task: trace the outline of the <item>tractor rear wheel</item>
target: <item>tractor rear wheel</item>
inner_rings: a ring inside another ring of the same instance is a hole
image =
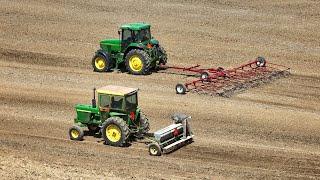
[[[140,113],[140,130],[141,128],[140,132],[143,134],[147,133],[150,129],[150,126],[148,118],[142,113]]]
[[[110,71],[112,64],[111,65],[111,60],[107,57],[103,56],[105,55],[100,54],[96,54],[93,58],[92,60],[92,64],[94,71],[99,72],[101,72]]]
[[[81,127],[80,127],[76,125],[72,126],[69,130],[69,136],[71,140],[74,140],[79,141],[83,140],[84,132]]]
[[[102,131],[101,129],[102,136],[106,143],[107,144],[113,146],[124,146],[126,143],[129,136],[129,130],[128,126],[122,118],[118,117],[109,117],[102,125]]]
[[[162,54],[162,57],[160,59],[159,64],[165,65],[167,62],[167,55],[165,49],[161,46],[159,44],[159,50]]]
[[[131,50],[127,53],[126,58],[125,64],[127,69],[129,72],[130,73],[136,75],[143,75],[148,74],[151,66],[151,59],[149,55],[143,50],[138,49],[134,49],[132,50]]]

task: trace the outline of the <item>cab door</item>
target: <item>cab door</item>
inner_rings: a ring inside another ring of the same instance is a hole
[[[105,120],[106,119],[110,116],[109,115],[111,104],[111,99],[110,95],[104,94],[100,94],[98,95],[99,99],[98,98],[99,102],[99,109],[101,117],[101,119]]]
[[[130,44],[134,41],[133,34],[133,32],[131,30],[127,29],[123,29],[122,32],[121,50],[123,53],[126,50],[129,45]]]

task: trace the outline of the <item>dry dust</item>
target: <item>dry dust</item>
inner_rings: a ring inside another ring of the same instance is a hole
[[[179,1],[114,1],[94,0],[46,1],[30,0],[26,2],[14,0],[1,0],[0,10],[0,174],[3,179],[66,179],[70,178],[109,179],[260,179],[320,179],[320,70],[320,2],[311,0],[259,1],[250,1],[246,2],[238,0],[220,1],[197,0]],[[90,63],[93,53],[98,47],[99,39],[117,37],[117,28],[121,23],[142,21],[152,23],[152,33],[167,50],[170,64],[185,65],[201,64],[208,67],[215,66],[232,67],[262,55],[272,62],[292,67],[291,76],[238,94],[230,98],[212,97],[190,93],[184,96],[176,95],[174,89],[176,83],[185,81],[184,77],[170,74],[157,73],[147,76],[134,76],[124,73],[93,73]],[[90,103],[92,88],[107,84],[123,85],[140,88],[140,106],[151,121],[151,130],[154,131],[171,123],[168,117],[175,112],[185,112],[193,117],[191,122],[195,135],[195,142],[173,153],[159,157],[150,157],[143,143],[134,143],[128,148],[117,148],[104,145],[99,138],[88,137],[82,142],[75,142],[68,140],[67,132],[75,115],[73,106],[77,103]]]

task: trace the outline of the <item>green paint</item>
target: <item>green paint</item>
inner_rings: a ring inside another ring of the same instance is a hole
[[[133,131],[139,128],[133,122],[138,122],[140,117],[140,109],[138,106],[137,92],[133,92],[123,96],[112,94],[98,93],[97,102],[97,107],[92,107],[92,105],[80,104],[75,105],[76,113],[77,113],[74,122],[81,127],[86,127],[89,125],[101,126],[104,121],[110,117],[119,117],[123,119],[130,127]],[[109,108],[109,112],[102,111],[99,107]],[[130,113],[134,112],[135,116],[133,121],[130,118]]]
[[[119,65],[124,62],[127,54],[130,50],[135,49],[139,49],[143,50],[147,52],[151,59],[151,67],[155,67],[161,63],[166,62],[167,56],[165,52],[160,50],[159,45],[159,41],[155,39],[151,36],[150,28],[151,28],[150,24],[144,23],[128,23],[130,24],[125,24],[121,26],[119,31],[120,35],[118,39],[105,39],[100,42],[100,48],[102,48],[95,53],[98,54],[102,52],[106,54],[113,64],[113,68],[117,69]],[[151,44],[153,47],[149,49],[146,44]]]

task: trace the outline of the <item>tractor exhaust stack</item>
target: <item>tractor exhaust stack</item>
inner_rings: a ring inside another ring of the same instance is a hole
[[[93,93],[92,106],[94,108],[96,108],[96,100],[95,96],[96,88],[93,89]]]

